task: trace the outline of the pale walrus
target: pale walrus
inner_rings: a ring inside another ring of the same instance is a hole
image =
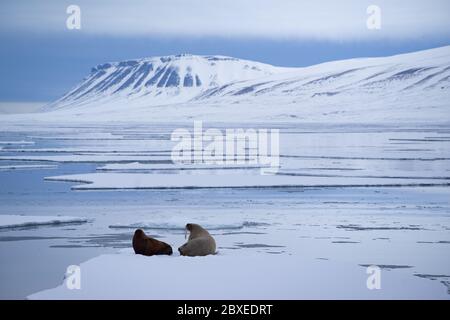
[[[182,256],[203,256],[211,254],[215,254],[216,250],[216,244],[214,238],[210,235],[208,231],[204,229],[198,224],[192,224],[190,223],[186,225],[186,230],[190,232],[189,239],[185,244],[178,248],[178,250]]]
[[[136,254],[141,254],[146,256],[159,255],[169,255],[173,254],[171,246],[166,243],[149,237],[145,234],[143,230],[137,229],[134,234],[132,242],[133,248]]]

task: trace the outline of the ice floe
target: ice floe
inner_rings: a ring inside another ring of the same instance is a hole
[[[1,214],[0,217],[0,229],[30,227],[67,224],[76,223],[83,223],[88,221],[88,219],[83,217],[61,216],[42,216],[20,215],[5,215]]]
[[[52,169],[57,168],[57,165],[0,165],[0,171],[17,170],[24,170],[43,169]]]
[[[269,175],[240,175],[236,174],[222,175],[189,175],[122,173],[99,172],[101,173],[76,174],[48,177],[44,178],[49,181],[61,181],[82,183],[84,184],[71,187],[75,190],[88,190],[103,189],[107,190],[116,189],[173,189],[220,188],[258,188],[301,187],[357,187],[380,186],[428,186],[448,185],[449,181],[444,179],[440,180],[432,179],[422,179],[416,182],[412,179],[400,178],[381,178],[335,177],[301,176]]]
[[[166,230],[185,230],[186,222],[195,223],[200,223],[205,228],[209,230],[217,230],[240,229],[247,227],[254,227],[267,225],[265,224],[267,223],[250,221],[234,221],[227,216],[216,218],[211,221],[205,220],[204,217],[199,221],[191,220],[187,217],[172,218],[168,217],[160,221],[154,219],[147,221],[143,221],[131,223],[116,223],[109,226],[110,228],[119,229],[134,229],[139,228],[143,229]]]
[[[326,261],[314,259],[305,259],[300,255],[293,256],[274,254],[262,255],[250,254],[242,255],[238,258],[232,255],[220,255],[201,257],[161,256],[147,257],[133,254],[132,249],[124,249],[121,253],[101,255],[80,265],[81,275],[80,289],[72,290],[64,283],[57,287],[30,295],[28,299],[231,299],[385,299],[389,298],[406,299],[449,299],[441,283],[418,277],[407,276],[409,273],[399,269],[383,272],[382,290],[369,290],[366,286],[367,277],[366,268],[343,262],[330,264]],[[159,277],[149,276],[149,272],[157,272]]]
[[[31,145],[35,143],[32,141],[28,141],[23,140],[19,141],[0,141],[0,145]]]

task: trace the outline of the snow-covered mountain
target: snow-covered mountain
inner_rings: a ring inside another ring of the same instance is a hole
[[[102,64],[92,68],[91,73],[79,84],[57,101],[49,106],[52,108],[61,108],[76,105],[88,104],[93,105],[105,103],[118,102],[145,101],[148,105],[165,104],[180,102],[185,102],[209,90],[219,88],[229,83],[240,82],[251,79],[259,78],[292,70],[288,68],[276,67],[262,63],[221,56],[200,56],[184,54],[173,56],[155,57],[111,63]]]
[[[340,119],[363,122],[367,120],[417,121],[450,120],[450,46],[382,58],[362,58],[330,62],[303,68],[284,68],[229,57],[184,55],[151,58],[104,64],[93,68],[89,76],[59,100],[47,106],[46,111],[56,111],[75,114],[79,117],[111,116],[119,119],[182,120],[193,118],[221,120],[305,120],[316,121]]]

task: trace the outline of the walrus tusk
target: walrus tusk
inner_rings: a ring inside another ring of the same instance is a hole
[[[185,228],[185,240],[187,237],[187,228]]]

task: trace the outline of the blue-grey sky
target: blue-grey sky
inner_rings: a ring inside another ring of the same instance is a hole
[[[380,1],[352,0],[335,1],[259,0],[220,1],[216,0],[173,0],[85,1],[16,0],[9,3],[0,2],[0,101],[50,101],[59,97],[89,73],[91,67],[104,62],[144,57],[184,53],[228,55],[283,66],[305,66],[326,61],[356,57],[382,56],[442,46],[450,44],[450,1],[442,0],[415,1],[411,0]],[[66,8],[71,4],[78,4],[81,10],[81,30],[70,30],[66,28]],[[381,11],[381,30],[369,30],[365,24],[369,15],[366,10],[370,4],[377,4]]]

